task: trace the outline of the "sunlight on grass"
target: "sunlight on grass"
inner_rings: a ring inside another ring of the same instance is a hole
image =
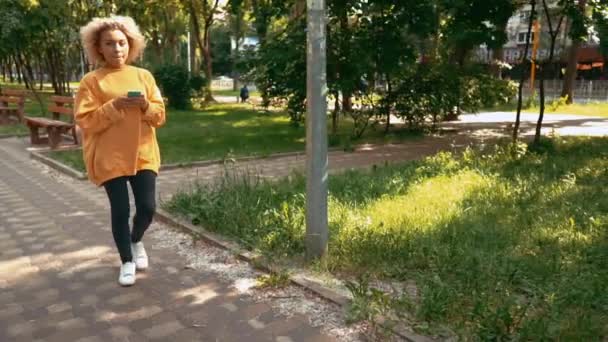
[[[446,323],[466,340],[596,340],[607,333],[608,299],[604,291],[608,280],[608,201],[603,185],[608,183],[608,138],[558,138],[544,141],[540,152],[528,151],[525,146],[492,146],[482,151],[468,150],[459,156],[444,152],[420,161],[374,169],[370,172],[351,171],[330,177],[329,218],[330,237],[328,256],[316,267],[339,276],[365,274],[392,281],[415,281],[419,297],[399,299],[410,303],[408,314],[425,323],[428,330]],[[200,184],[175,196],[164,206],[173,213],[184,215],[194,223],[238,240],[246,247],[261,252],[275,262],[301,260],[305,252],[305,178],[299,174],[271,183],[252,175],[226,174],[216,185]]]
[[[370,218],[370,229],[383,229],[388,232],[405,228],[417,231],[425,231],[442,226],[463,210],[461,202],[473,192],[489,184],[482,176],[471,171],[467,171],[454,175],[436,177],[415,185],[405,194],[392,197],[383,197],[363,210],[363,215]],[[433,207],[433,214],[429,215],[429,207]]]
[[[583,104],[576,103],[567,105],[563,104],[559,104],[556,102],[547,102],[545,109],[545,114],[563,114],[578,115],[602,117],[608,117],[608,102],[598,102]],[[479,112],[498,111],[516,112],[517,107],[515,101],[507,104],[491,108],[485,108]],[[534,105],[527,108],[522,108],[522,113],[538,114],[540,109],[538,102]]]

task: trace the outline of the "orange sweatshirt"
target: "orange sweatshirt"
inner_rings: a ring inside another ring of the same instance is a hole
[[[160,156],[155,129],[163,125],[165,121],[165,110],[161,94],[151,73],[144,69],[126,65],[120,69],[102,68],[86,74],[81,81],[75,100],[75,119],[83,134],[83,155],[89,179],[98,186],[109,180],[117,177],[134,175],[140,170],[147,169],[158,173],[160,165]],[[117,97],[124,96],[131,90],[138,90],[149,100],[149,107],[145,112],[136,108],[117,110],[113,105],[112,100]]]

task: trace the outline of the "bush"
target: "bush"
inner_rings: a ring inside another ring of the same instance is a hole
[[[202,97],[204,94],[204,89],[203,89],[206,83],[206,79],[204,76],[200,75],[195,75],[190,78],[190,87],[198,96]]]
[[[187,109],[191,107],[190,95],[191,91],[191,85],[188,71],[185,66],[179,65],[164,65],[154,70],[154,75],[164,95],[168,98],[170,107],[177,109]]]
[[[473,69],[457,70],[451,65],[420,65],[414,69],[404,73],[398,81],[397,90],[392,99],[388,98],[382,99],[396,110],[396,115],[406,120],[412,127],[421,126],[428,122],[435,123],[453,116],[457,113],[457,109],[471,112],[475,112],[481,108],[507,103],[515,95],[516,89],[515,83],[498,79]]]

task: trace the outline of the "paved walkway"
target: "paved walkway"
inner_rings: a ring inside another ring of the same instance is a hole
[[[311,326],[311,317],[298,314],[288,318],[274,310],[271,298],[261,302],[243,293],[216,274],[189,266],[187,258],[178,253],[182,245],[190,242],[186,239],[173,244],[163,241],[174,237],[168,229],[158,224],[152,227],[147,243],[151,260],[151,269],[138,277],[137,285],[122,289],[116,282],[118,261],[108,224],[108,211],[104,193],[85,182],[69,181],[54,177],[30,160],[19,139],[0,140],[0,341],[143,341],[147,340],[188,341],[336,341],[336,337]],[[204,251],[207,246],[198,245],[196,249]],[[226,256],[228,263],[237,263]]]

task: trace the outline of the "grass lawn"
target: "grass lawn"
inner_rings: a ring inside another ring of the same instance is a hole
[[[566,114],[603,117],[608,117],[608,102],[602,102],[600,103],[576,104],[554,106],[550,103],[547,103],[545,113],[550,114]],[[480,112],[493,111],[497,111],[516,112],[517,108],[517,102],[512,102],[510,103],[490,108],[480,110]],[[522,112],[536,114],[540,111],[538,104],[522,109]]]
[[[240,89],[235,91],[233,90],[212,90],[212,93],[215,97],[215,95],[220,96],[230,96],[235,97],[240,95]],[[259,91],[255,90],[257,91],[250,91],[250,96],[252,96],[259,97],[260,95]]]
[[[77,171],[81,172],[86,173],[86,171],[82,154],[82,150],[78,149],[79,150],[50,151],[48,154],[49,157],[71,167]]]
[[[290,124],[286,114],[274,112],[268,113],[252,110],[250,105],[232,104],[219,104],[210,106],[204,110],[168,111],[166,125],[157,131],[163,164],[182,163],[195,161],[250,156],[264,156],[281,152],[303,151],[305,147],[305,126],[295,127]],[[395,131],[384,137],[381,131],[371,130],[359,141],[351,142],[348,137],[353,124],[345,119],[341,126],[339,136],[330,138],[330,146],[342,146],[348,149],[351,144],[363,142],[394,142],[419,138],[422,134],[403,131]],[[51,152],[52,157],[84,171],[82,162],[74,163],[81,156],[79,151]]]
[[[0,125],[0,135],[10,135],[8,136],[17,135],[21,135],[28,134],[29,130],[28,130],[27,126],[26,126],[22,124],[15,124],[13,125]]]
[[[467,150],[461,156],[445,152],[419,161],[362,172],[354,171],[330,177],[329,218],[330,239],[327,259],[314,267],[341,276],[366,274],[379,279],[415,282],[418,294],[392,298],[387,302],[384,296],[359,294],[355,299],[352,315],[365,318],[365,312],[385,306],[398,312],[411,312],[421,333],[436,332],[441,325],[447,325],[465,340],[529,340],[600,341],[608,335],[608,197],[605,193],[608,175],[608,138],[558,138],[542,143],[542,151],[532,152],[521,144],[517,148],[498,145],[483,151]],[[164,206],[173,213],[183,215],[206,228],[236,239],[250,249],[260,251],[274,260],[301,260],[304,254],[305,218],[305,179],[300,175],[272,183],[258,179],[253,175],[229,175],[214,186],[201,184],[175,196]]]

